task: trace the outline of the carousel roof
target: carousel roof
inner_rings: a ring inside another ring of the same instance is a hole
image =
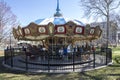
[[[76,25],[85,26],[85,24],[84,24],[80,21],[76,19],[72,19],[61,17],[53,17],[51,18],[39,19],[34,22],[35,23],[39,25],[46,25],[51,22],[52,23],[55,25],[63,25],[70,21],[74,22]]]
[[[19,27],[17,29],[13,28],[13,34],[16,39],[21,40],[39,40],[37,41],[51,37],[64,37],[70,39],[70,38],[74,40],[89,40],[98,39],[101,35],[102,32],[99,26],[93,27],[89,26],[91,25],[86,25],[84,24],[80,21],[76,19],[71,19],[63,17],[64,16],[60,13],[59,4],[59,0],[57,0],[57,4],[56,13],[55,12],[54,17],[42,19],[39,19],[33,22],[32,22],[28,25],[24,27],[17,26]]]
[[[76,19],[74,19],[64,18],[62,14],[60,13],[59,4],[59,0],[57,0],[57,4],[56,13],[55,12],[54,17],[51,18],[39,19],[33,22],[39,25],[46,25],[51,22],[52,23],[55,25],[63,25],[71,21],[72,22],[76,24],[76,25],[85,26],[82,22]]]

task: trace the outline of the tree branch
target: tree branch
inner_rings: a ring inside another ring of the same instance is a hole
[[[111,10],[113,10],[119,7],[120,5],[120,0],[119,2],[115,7],[110,9]]]

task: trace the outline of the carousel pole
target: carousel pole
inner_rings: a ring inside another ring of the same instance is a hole
[[[64,47],[65,47],[67,43],[66,42],[66,36],[64,39]]]
[[[52,55],[53,53],[53,35],[52,37]]]
[[[55,52],[57,52],[57,47],[56,36],[55,39]]]

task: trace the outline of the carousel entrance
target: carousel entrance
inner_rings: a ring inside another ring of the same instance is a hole
[[[48,52],[53,55],[58,55],[59,54],[61,49],[62,49],[66,46],[65,42],[66,44],[65,39],[66,38],[60,38],[54,37],[56,38],[51,37],[47,39],[46,40],[46,45],[45,43],[46,47],[47,49],[48,47]]]

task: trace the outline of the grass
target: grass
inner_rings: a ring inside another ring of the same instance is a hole
[[[120,47],[115,47],[117,48],[112,48],[113,56],[112,55],[113,59],[113,65],[111,65],[107,67],[104,68],[91,71],[84,72],[80,73],[79,72],[77,73],[76,73],[72,72],[74,73],[58,74],[48,74],[42,73],[36,74],[32,73],[34,74],[24,72],[16,71],[11,70],[3,67],[2,65],[1,63],[0,65],[0,80],[120,80],[120,65],[117,61],[118,60],[120,60]],[[1,51],[0,52],[0,64],[1,62],[2,64],[3,59],[3,53],[5,52]],[[116,60],[116,57],[118,57],[118,59]]]

